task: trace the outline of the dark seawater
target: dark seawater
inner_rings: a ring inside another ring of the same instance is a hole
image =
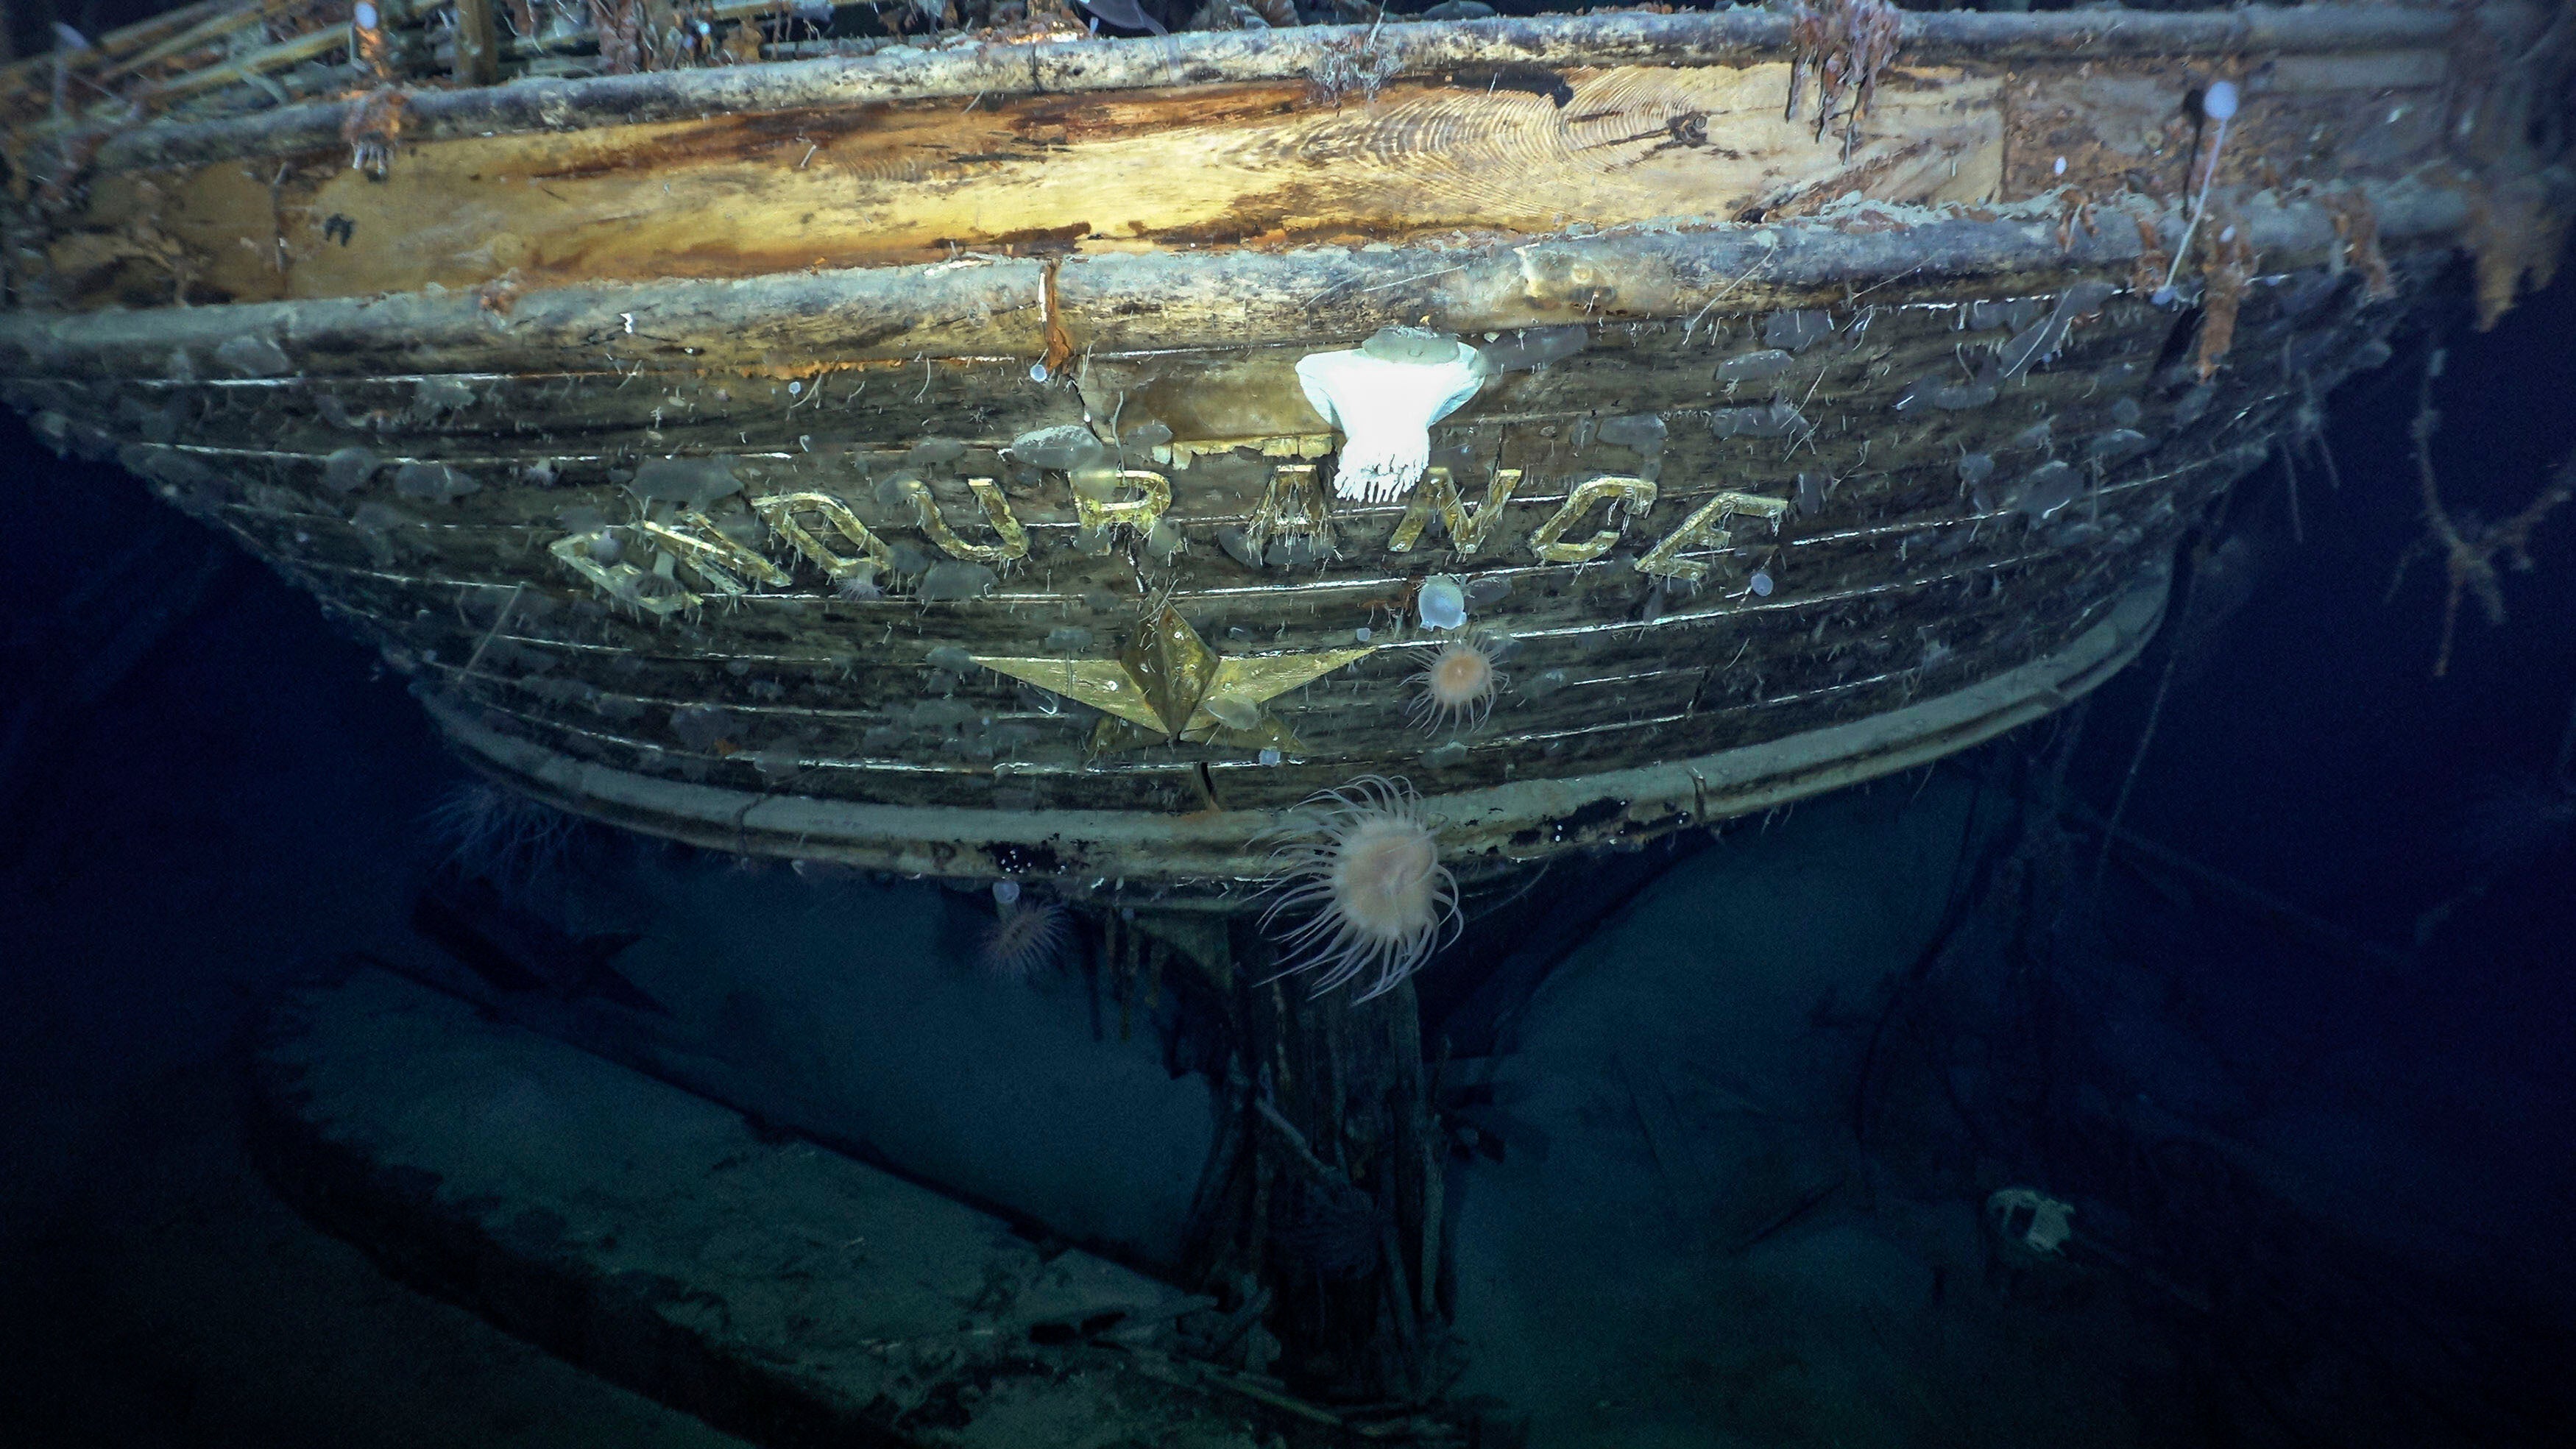
[[[2576,445],[2576,283],[2564,279],[2481,336],[2454,301],[2327,402],[2338,490],[2313,452],[2301,459],[2296,524],[2277,463],[2243,482],[2163,637],[2084,707],[1924,772],[1735,826],[1674,863],[1540,980],[1483,1067],[1479,1144],[1451,1162],[1460,1395],[1489,1395],[1493,1444],[2557,1445],[2576,1442],[2576,947],[2576,508],[2541,525],[2498,628],[2467,602],[2446,678],[2433,678],[2444,584],[2438,559],[2390,576],[2422,528],[2408,429],[2429,347],[2447,348],[2434,460],[2455,510],[2509,516]],[[444,851],[426,821],[470,782],[395,678],[288,586],[111,467],[54,460],[11,417],[3,433],[9,597],[0,634],[0,1445],[737,1443],[397,1285],[274,1197],[243,1156],[240,1060],[268,1002],[352,950],[417,951],[415,897]],[[903,1164],[1083,1226],[1074,1235],[1149,1259],[1169,1240],[1209,1114],[1186,1021],[1122,1042],[1079,953],[1019,984],[971,965],[988,904],[932,884],[825,879],[579,830],[542,865],[507,870],[515,901],[569,932],[636,932],[619,969],[758,1091],[789,1087]],[[2057,1255],[2020,1251],[1987,1211],[2013,1188],[2073,1205],[2075,1240]],[[1319,1205],[1300,1243],[1333,1271],[1371,1260],[1366,1215]],[[1436,1036],[1488,967],[1460,953],[1423,979]],[[2100,842],[2134,764],[2114,851]]]

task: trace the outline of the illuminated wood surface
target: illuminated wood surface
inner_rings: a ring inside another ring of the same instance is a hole
[[[1653,834],[1774,797],[1603,782],[1878,719],[2068,656],[2150,585],[2199,510],[2260,460],[2297,405],[2376,351],[2456,243],[2510,279],[2565,211],[2563,172],[2523,152],[2503,54],[2458,44],[2459,17],[2323,8],[2210,16],[1919,17],[1851,153],[1781,112],[1788,70],[1766,15],[1389,27],[1400,76],[1375,93],[1319,94],[1290,65],[1346,32],[1007,48],[422,93],[377,175],[351,166],[339,106],[142,127],[106,138],[85,191],[23,213],[19,307],[0,315],[7,394],[60,446],[118,453],[178,504],[235,532],[411,671],[488,763],[581,802],[559,773],[659,782],[668,812],[593,800],[632,825],[755,848],[971,874],[1057,872],[1084,890],[1239,873],[1235,849],[1277,811],[1363,773],[1402,774],[1439,797],[1514,790],[1560,817],[1475,836],[1492,866]],[[1316,503],[1339,440],[1296,383],[1296,363],[1393,323],[1434,326],[1509,359],[1431,438],[1442,479],[1386,506]],[[2148,305],[2202,138],[2186,97],[2231,74],[2247,91],[2217,187],[2265,271],[2204,382],[2196,312]],[[1137,628],[1171,609],[1228,678],[1289,680],[1245,729],[1128,710],[1126,734],[1034,676],[1105,686]],[[1475,627],[1512,640],[1508,689],[1474,728],[1426,731],[1407,716],[1424,654],[1414,592],[1435,572],[1476,589]],[[1234,832],[1205,851],[1001,845],[1027,820],[1087,812]],[[1088,429],[1124,477],[1104,532],[1065,471],[1016,463],[1012,441],[1041,428]],[[638,503],[629,485],[655,459],[721,471],[732,486],[700,513]],[[876,809],[948,812],[956,839],[868,820]],[[1860,756],[1792,775],[1789,794],[1867,773]],[[842,823],[818,833],[747,823],[779,809]],[[863,558],[887,591],[843,595]]]

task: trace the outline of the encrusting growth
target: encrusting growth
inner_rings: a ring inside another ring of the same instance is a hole
[[[1843,160],[1848,161],[1860,137],[1859,127],[1875,94],[1877,80],[1895,58],[1901,16],[1898,7],[1883,0],[1801,0],[1794,13],[1793,37],[1796,53],[1785,117],[1793,117],[1805,76],[1813,75],[1818,90],[1814,132],[1819,139],[1840,114]]]
[[[2169,305],[2175,298],[2174,281],[2183,260],[2189,253],[2193,237],[2207,208],[2209,191],[2217,171],[2229,124],[2238,111],[2238,95],[2235,84],[2225,81],[2212,82],[2203,94],[2201,106],[2204,115],[2217,123],[2183,238],[2175,248],[2164,284],[2152,296],[2158,305]]]

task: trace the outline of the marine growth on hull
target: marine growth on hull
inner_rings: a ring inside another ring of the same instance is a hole
[[[2345,374],[2375,366],[2421,283],[2464,246],[2490,319],[2555,258],[2557,207],[2531,15],[2360,10],[1910,16],[1866,0],[1787,10],[1551,16],[994,8],[195,8],[10,70],[13,195],[9,394],[60,447],[115,454],[181,505],[223,524],[378,642],[470,754],[556,803],[690,839],[886,867],[1243,899],[1267,874],[1252,840],[1297,803],[1366,777],[1403,778],[1441,809],[1453,869],[1496,877],[1560,849],[1642,839],[1958,747],[2074,696],[2142,642],[2177,539]],[[1893,722],[1859,749],[1819,734],[1871,718]]]
[[[1932,1183],[2000,1290],[2051,1295],[2107,1264],[2198,1314],[2221,1299],[2020,1166],[2064,1161],[2012,1134],[2093,1135],[1997,1089],[2055,1017],[2080,827],[2097,884],[2116,857],[2327,939],[2258,891],[2128,835],[2126,818],[2182,650],[2164,651],[2133,761],[2098,817],[2060,802],[2086,696],[2140,657],[2167,618],[2212,628],[2268,462],[2293,534],[2342,475],[2324,421],[2337,386],[2408,358],[2424,545],[2443,583],[2436,674],[2576,490],[2563,468],[2495,523],[2456,503],[2432,463],[2444,307],[2487,330],[2553,274],[2568,221],[2568,16],[2518,4],[1905,10],[1877,0],[1716,9],[1200,0],[207,0],[0,67],[0,393],[57,453],[112,461],[276,570],[404,679],[474,781],[436,810],[409,921],[431,956],[350,968],[281,1008],[259,1067],[284,1170],[374,1246],[548,1345],[661,1393],[728,1426],[908,1443],[1011,1442],[1012,1414],[1169,1444],[1517,1443],[1492,1399],[1633,1373],[1632,1351],[1561,1346],[1516,1370],[1500,1305],[1599,1312],[1527,1260],[1572,1186],[1655,1180],[1691,1208],[1659,1227],[1602,1187],[1599,1235],[1677,1243],[1722,1298],[1738,1265],[1896,1179]],[[1813,943],[1878,907],[1710,884],[1704,921],[1628,935],[1625,912],[1718,832],[1949,761],[1925,813],[1878,823],[1907,929],[1836,958]],[[752,1214],[547,1146],[519,1179],[433,1126],[489,1110],[512,1151],[568,1119],[525,1083],[580,1079],[673,1142],[683,1176],[767,1183]],[[1598,934],[1640,984],[1525,1033],[1549,975]],[[1563,1175],[1519,1105],[1594,1072],[1615,1094],[1562,1102]],[[1801,1025],[1719,1038],[1692,1024],[1796,998]],[[780,1200],[815,1204],[811,1261],[771,1233]],[[1709,1074],[1768,1050],[1784,1065],[1757,1090]],[[1977,949],[2022,985],[1965,987]],[[1721,940],[1770,954],[1701,970]]]

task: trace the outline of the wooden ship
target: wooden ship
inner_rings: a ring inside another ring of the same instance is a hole
[[[2053,709],[2120,666],[2154,626],[2176,538],[2386,333],[2424,277],[2466,246],[2491,310],[2552,255],[2564,211],[2544,74],[2520,62],[2546,17],[2515,6],[1907,15],[1869,6],[1324,26],[1102,39],[1040,9],[989,30],[842,46],[766,6],[633,10],[641,39],[490,3],[369,9],[370,27],[325,4],[199,4],[10,73],[7,388],[51,443],[121,461],[300,583],[401,668],[476,766],[570,810],[724,849],[955,876],[1024,876],[1129,900],[1240,902],[1278,811],[1363,775],[1403,777],[1437,806],[1447,863],[1464,878],[1733,815],[1931,758]],[[1430,428],[1427,464],[1384,499],[1342,496],[1336,432],[1298,381],[1302,358],[1359,348],[1388,326],[1459,339],[1479,385]],[[1420,590],[1439,579],[1509,655],[1491,710],[1422,728],[1407,707],[1424,660]],[[2221,80],[2243,96],[2223,141],[2198,99]]]
[[[234,536],[383,651],[474,768],[563,810],[725,851],[1025,886],[1225,973],[1300,802],[1372,777],[1406,780],[1470,900],[1557,855],[1640,843],[1932,760],[2064,707],[2133,659],[2167,610],[2178,546],[2237,480],[2309,429],[2337,380],[2390,358],[2390,335],[2464,253],[2485,321],[2548,273],[2568,218],[2565,12],[2518,4],[1908,13],[1875,1],[1300,25],[1287,5],[1213,5],[1175,34],[1108,36],[1048,0],[1006,0],[896,34],[825,5],[647,0],[209,0],[8,69],[0,100],[9,193],[0,385],[53,447],[122,462],[173,504]],[[1212,1170],[1210,1260],[1259,1254],[1253,1161],[1385,1201],[1402,1242],[1369,1287],[1321,1289],[1369,1383],[1421,1383],[1404,1345],[1437,1315],[1438,1172],[1411,1014],[1306,1013],[1275,991],[1249,1007],[1238,1151]],[[1448,648],[1476,650],[1496,687],[1444,704],[1425,675]],[[1389,1082],[1356,1126],[1316,1079]]]

